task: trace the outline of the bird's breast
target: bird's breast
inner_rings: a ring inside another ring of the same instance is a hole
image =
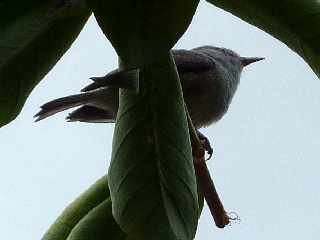
[[[201,79],[200,78],[193,84],[184,90],[184,98],[186,103],[192,120],[195,127],[199,128],[210,125],[212,123],[220,119],[228,109],[228,101],[229,103],[227,88],[223,83],[221,78],[220,80],[216,74],[215,76],[209,75],[203,75]]]

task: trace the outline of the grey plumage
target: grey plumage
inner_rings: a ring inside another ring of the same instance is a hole
[[[241,57],[236,53],[228,49],[209,46],[204,46],[189,50],[172,50],[172,52],[179,75],[183,91],[184,99],[194,125],[197,129],[210,124],[220,119],[228,109],[238,85],[243,67],[249,64],[264,59],[262,58],[245,58]],[[118,87],[136,88],[136,84],[130,82],[138,72],[134,70],[123,72],[115,70],[101,78],[93,78],[93,83],[82,89],[83,93],[60,98],[47,103],[41,106],[41,111],[35,115],[37,121],[41,120],[63,110],[80,106],[81,107],[70,113],[66,120],[70,121],[93,122],[112,122],[115,120],[118,108]]]

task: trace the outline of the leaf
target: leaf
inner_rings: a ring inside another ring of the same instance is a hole
[[[190,23],[197,7],[199,0],[156,0],[120,1],[90,0],[89,3],[94,13],[96,19],[103,32],[112,44],[120,58],[132,67],[136,67],[157,59],[159,54],[169,51],[179,39],[186,30]]]
[[[37,1],[39,0],[27,1],[7,0],[0,3],[1,20],[0,21],[0,122],[0,127],[15,119],[21,110],[28,96],[32,90],[57,62],[67,50],[78,35],[90,15],[90,11],[84,4],[84,0],[72,1],[72,4],[59,7],[54,3],[59,0],[45,1]]]
[[[160,240],[181,239],[188,240],[194,238],[198,219],[198,202],[196,182],[192,159],[189,136],[180,83],[172,56],[165,54],[155,62],[140,69],[140,93],[136,94],[129,90],[120,90],[120,102],[114,134],[113,143],[112,159],[108,173],[109,186],[113,205],[113,214],[120,227],[129,235],[138,239]]]
[[[112,199],[108,198],[93,209],[83,218],[80,221],[73,229],[70,234],[67,240],[107,240],[105,239],[112,240],[125,240],[127,236],[120,228],[115,221],[112,214],[112,205],[111,200]]]
[[[107,177],[105,176],[100,179],[87,190],[83,193],[73,202],[68,206],[58,218],[55,222],[46,233],[42,239],[43,240],[63,240],[67,238],[71,231],[77,224],[81,219],[85,217],[88,213],[90,211],[107,199],[108,199],[110,194],[108,189],[107,182]]]
[[[320,0],[283,0],[279,1],[273,0],[269,1],[245,0],[241,1],[227,0],[207,0],[218,7],[230,12],[233,14],[267,32],[277,38],[301,56],[310,66],[318,77],[320,78],[320,49],[319,45],[320,27]]]
[[[120,90],[120,103],[114,137],[112,160],[108,173],[114,217],[122,229],[131,237],[139,239],[193,239],[196,230],[198,217],[198,202],[195,176],[192,161],[190,144],[182,95],[178,77],[172,57],[167,56],[169,51],[185,31],[190,23],[199,1],[195,0],[165,0],[113,1],[93,0],[89,2],[99,25],[116,50],[122,65],[122,70],[138,67],[141,71],[139,86],[142,85],[139,95],[127,90]]]
[[[203,208],[204,204],[204,196],[201,189],[200,190],[200,186],[198,176],[197,177],[197,186],[198,202],[198,210],[199,208],[198,214],[198,218],[200,218]]]

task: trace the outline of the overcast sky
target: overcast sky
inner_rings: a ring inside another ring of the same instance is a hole
[[[276,239],[300,240],[305,239],[320,239],[320,191],[319,187],[320,119],[320,82],[304,61],[283,44],[269,35],[229,14],[205,3],[201,3],[190,27],[176,47],[188,49],[202,45],[214,45],[233,49],[243,56],[267,57],[265,61],[250,65],[243,73],[240,85],[228,113],[220,122],[202,131],[213,141],[215,151],[214,160],[208,162],[210,170],[227,211],[236,211],[241,218],[241,222],[230,226],[222,230],[216,228],[207,208],[202,212],[196,239],[242,240],[253,239],[265,240]],[[32,117],[39,109],[40,105],[55,98],[75,93],[89,82],[88,77],[102,75],[117,67],[117,57],[111,45],[103,35],[92,16],[77,40],[57,65],[34,90],[17,120],[0,129],[0,147],[1,151],[0,174],[0,239],[9,240],[39,240],[65,207],[96,180],[106,173],[110,158],[113,124],[95,124],[65,123],[66,112],[35,124]]]

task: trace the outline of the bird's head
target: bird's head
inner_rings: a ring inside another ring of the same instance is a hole
[[[230,68],[236,71],[241,72],[243,68],[249,65],[250,64],[264,59],[265,58],[257,57],[242,57],[238,54],[232,50],[224,48],[217,47],[211,46],[204,46],[197,49],[205,50],[206,54],[207,54],[221,64],[230,70]]]
[[[250,64],[264,59],[265,58],[260,58],[242,57],[235,52],[229,49],[211,46],[205,46],[194,49],[194,50],[203,54],[209,57],[216,67],[216,71],[215,74],[220,77],[213,78],[217,81],[228,90],[225,93],[225,102],[230,103],[240,81],[241,73],[244,67],[248,66]]]
[[[224,80],[229,89],[230,96],[233,96],[236,90],[240,80],[241,73],[244,67],[248,66],[249,64],[265,59],[258,57],[242,57],[234,51],[229,49],[211,46],[205,46],[194,49],[210,57],[215,63],[219,73],[221,77],[220,79]]]

